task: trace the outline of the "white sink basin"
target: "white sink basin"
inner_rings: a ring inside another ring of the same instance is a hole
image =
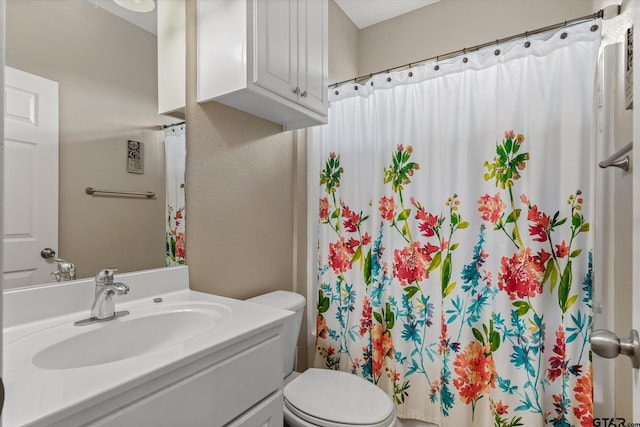
[[[113,320],[84,326],[76,326],[71,323],[56,326],[25,337],[18,341],[35,340],[42,344],[44,340],[51,341],[52,336],[57,338],[33,355],[32,362],[37,368],[52,370],[80,368],[104,364],[147,354],[180,343],[203,333],[213,328],[223,319],[231,314],[231,310],[224,305],[205,302],[188,302],[162,303],[129,308],[130,314]]]

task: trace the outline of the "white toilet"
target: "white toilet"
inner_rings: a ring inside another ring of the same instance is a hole
[[[276,291],[246,300],[255,303],[296,312],[284,326],[283,340],[285,360],[284,373],[284,416],[285,424],[292,427],[389,427],[394,425],[396,419],[392,401],[383,391],[366,380],[346,372],[322,369],[310,369],[300,374],[294,371],[296,355],[296,347],[306,300],[299,294],[283,291]]]

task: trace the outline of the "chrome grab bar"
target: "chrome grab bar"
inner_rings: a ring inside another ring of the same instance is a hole
[[[149,198],[155,197],[155,192],[136,192],[120,191],[104,190],[96,189],[92,187],[85,187],[85,193],[89,195],[93,195],[97,193],[102,194],[124,195],[131,196],[143,196]]]
[[[613,166],[621,169],[625,171],[629,170],[630,163],[630,159],[628,155],[625,155],[633,149],[633,142],[630,142],[623,147],[604,160],[599,163],[599,168],[605,168]],[[622,158],[620,157],[625,156]]]

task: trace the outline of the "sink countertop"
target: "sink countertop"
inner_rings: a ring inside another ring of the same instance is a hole
[[[157,285],[162,269],[150,271],[152,281],[142,272],[132,273],[143,279],[136,292],[136,277],[118,274],[116,280],[128,283],[137,298],[116,299],[116,310],[130,310],[133,316],[136,309],[154,304],[152,298],[161,297],[168,307],[175,302],[196,302],[220,304],[228,308],[232,314],[220,319],[214,327],[190,338],[145,354],[116,361],[87,367],[60,369],[43,369],[34,365],[32,359],[39,345],[31,343],[28,355],[22,342],[29,339],[30,335],[58,326],[71,324],[75,321],[88,317],[88,306],[82,310],[45,318],[22,313],[18,317],[31,321],[19,322],[9,318],[10,326],[4,329],[4,378],[6,393],[6,400],[2,419],[5,426],[46,425],[88,408],[141,384],[159,378],[172,371],[230,346],[248,336],[259,336],[261,332],[277,326],[294,313],[237,300],[188,290],[188,273],[185,267],[179,267],[185,270],[177,273],[180,278],[171,285]],[[28,301],[27,290],[18,290],[21,303]],[[5,303],[16,303],[10,290],[5,295]],[[68,289],[58,286],[63,294],[79,284],[71,282]],[[165,293],[153,293],[154,288],[161,289]],[[78,326],[78,334],[84,333],[83,326]],[[52,289],[45,289],[46,295],[51,296]],[[144,280],[154,284],[146,287]],[[18,307],[13,306],[14,312],[19,313]],[[40,350],[50,344],[42,343]]]

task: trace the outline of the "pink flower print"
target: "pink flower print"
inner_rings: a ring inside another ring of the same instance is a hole
[[[354,253],[354,251],[350,245],[351,242],[347,242],[344,237],[340,237],[340,240],[335,243],[329,243],[329,264],[336,274],[341,274],[352,268],[351,259]]]
[[[372,240],[371,236],[366,232],[365,233],[362,237],[361,241],[361,245],[364,246],[368,245]]]
[[[176,247],[175,254],[176,258],[184,258],[186,253],[185,248],[186,244],[185,243],[185,236],[184,232],[178,232],[176,238]]]
[[[527,196],[525,194],[521,194],[520,197],[521,202],[526,205],[530,204],[529,203],[529,200]]]
[[[405,286],[415,281],[419,282],[428,277],[428,255],[418,242],[414,242],[401,250],[396,249],[394,251],[393,276],[400,280],[401,285]]]
[[[566,351],[565,334],[562,326],[561,325],[556,333],[556,341],[553,348],[553,353],[556,355],[549,357],[550,368],[548,371],[548,379],[552,382],[565,373],[567,368],[566,355]]]
[[[329,216],[329,212],[330,206],[329,201],[327,197],[325,197],[320,200],[320,205],[319,209],[320,213],[320,219],[323,221],[328,221]]]
[[[550,217],[543,212],[539,211],[536,205],[534,205],[529,208],[528,215],[528,219],[533,225],[529,225],[529,232],[531,236],[538,236],[532,240],[542,242],[548,241],[547,231],[550,226]]]
[[[423,207],[417,211],[415,218],[419,220],[419,229],[424,237],[431,237],[435,235],[435,230],[438,225],[438,221],[439,217],[430,213],[425,211]]]
[[[527,248],[515,254],[511,258],[503,257],[501,261],[501,270],[498,277],[500,290],[506,291],[512,301],[517,298],[533,297],[542,292],[542,286],[540,278],[540,273],[544,268],[535,257],[531,255],[531,249]]]
[[[513,130],[507,130],[509,131],[505,131],[504,136],[507,139],[513,139],[515,138],[515,134]]]
[[[384,195],[379,202],[379,209],[381,213],[383,219],[388,221],[392,221],[394,217],[396,208],[395,202],[393,198],[388,198]]]
[[[351,250],[351,254],[355,253],[355,249],[360,245],[360,241],[354,238],[350,238],[350,239],[347,243],[346,241],[346,246]]]
[[[359,214],[357,214],[352,211],[346,206],[343,208],[342,217],[345,218],[343,225],[347,231],[352,233],[357,231],[357,227],[359,226],[360,218]]]
[[[500,193],[496,193],[493,197],[488,194],[481,196],[478,201],[479,207],[478,209],[481,214],[482,219],[490,222],[495,225],[501,217],[503,212],[506,208],[506,206],[502,201]]]
[[[369,298],[365,296],[363,303],[362,317],[360,320],[360,325],[359,332],[360,336],[364,336],[372,327],[372,307]]]
[[[431,243],[427,242],[427,244],[423,249],[426,254],[427,261],[430,262],[432,259],[431,254],[438,252],[440,249],[440,247],[436,245],[432,245]]]

